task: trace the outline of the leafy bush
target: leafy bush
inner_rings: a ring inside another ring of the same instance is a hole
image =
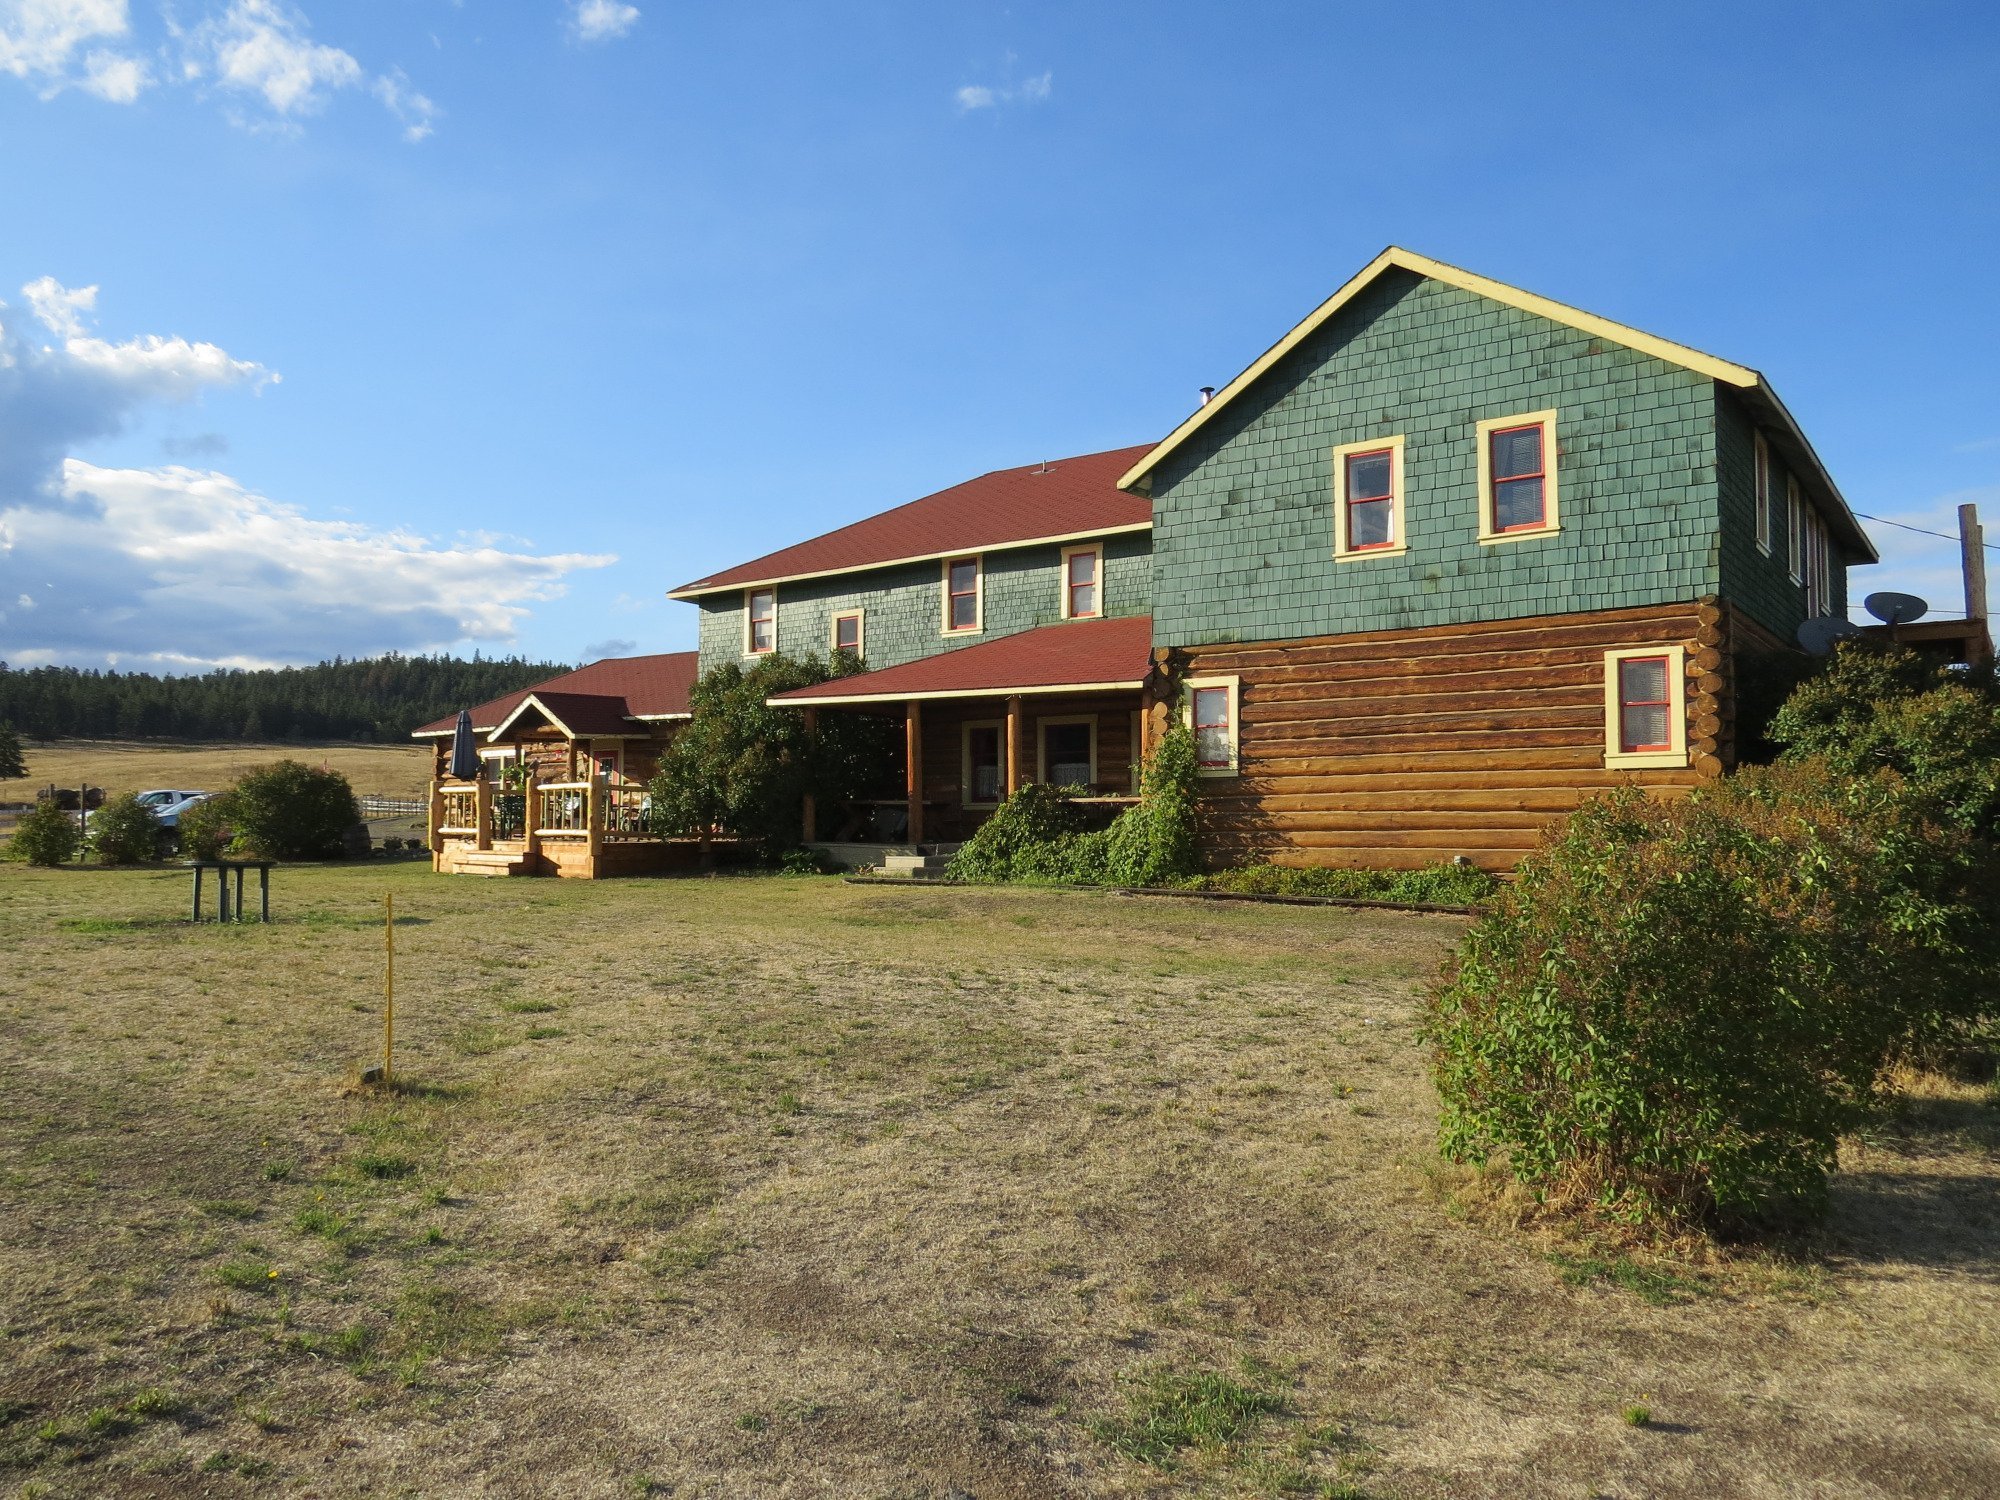
[[[1325,897],[1455,906],[1479,905],[1490,900],[1501,884],[1496,877],[1475,867],[1444,863],[1415,870],[1399,871],[1360,869],[1296,868],[1262,865],[1216,872],[1192,882],[1198,888],[1241,893]]]
[[[1819,757],[1844,774],[1864,776],[1885,768],[1901,773],[1914,789],[1943,805],[1952,821],[1989,839],[2000,838],[2000,688],[1991,670],[1973,672],[1932,663],[1907,650],[1843,641],[1823,670],[1796,690],[1771,722],[1770,738],[1785,746],[1783,760]]]
[[[948,873],[953,879],[978,882],[1023,881],[1140,886],[1168,884],[1191,875],[1198,867],[1195,758],[1191,735],[1178,723],[1165,734],[1142,774],[1139,803],[1124,810],[1107,829],[1084,832],[1082,815],[1068,789],[1036,782],[1023,787],[1004,801],[952,858]]]
[[[661,835],[709,837],[723,831],[750,842],[767,859],[801,843],[803,798],[813,794],[829,806],[866,793],[890,757],[890,747],[900,727],[879,716],[839,712],[821,715],[816,735],[807,736],[802,712],[796,707],[771,708],[766,699],[775,694],[847,674],[859,667],[851,653],[841,653],[826,662],[807,662],[781,656],[767,657],[747,671],[730,662],[712,669],[695,684],[690,696],[691,718],[669,744],[649,788],[652,826]]]
[[[1862,1122],[1880,1102],[1885,1071],[1896,1053],[1991,1005],[1999,875],[1992,853],[1893,772],[1853,779],[1818,761],[1744,773],[1675,801],[1654,801],[1630,789],[1589,804],[1520,867],[1517,881],[1475,927],[1426,1002],[1431,1071],[1443,1101],[1442,1148],[1448,1157],[1479,1162],[1501,1152],[1517,1178],[1558,1203],[1589,1204],[1629,1221],[1715,1228],[1820,1207],[1839,1136]]]
[[[90,817],[88,839],[89,848],[105,864],[132,864],[158,859],[165,831],[151,811],[139,801],[136,794],[128,793],[111,799]]]
[[[177,824],[182,854],[193,859],[212,860],[220,857],[233,836],[229,794],[223,793],[182,809]]]
[[[81,843],[76,816],[63,810],[52,800],[38,802],[34,808],[19,819],[8,847],[8,857],[43,866],[59,866],[74,857]]]
[[[235,785],[208,805],[225,804],[218,812],[234,831],[233,846],[269,858],[324,858],[341,856],[347,831],[360,820],[359,807],[345,775],[287,759],[247,772]]]

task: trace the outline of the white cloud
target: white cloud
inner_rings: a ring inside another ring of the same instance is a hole
[[[280,665],[331,656],[430,651],[467,640],[506,641],[533,603],[559,595],[567,572],[611,563],[608,555],[531,555],[485,547],[441,546],[420,535],[313,518],[250,490],[226,474],[177,466],[148,469],[104,468],[71,458],[62,465],[60,504],[0,510],[0,552],[10,570],[41,591],[34,620],[9,623],[12,662],[119,660],[130,666]]]
[[[233,122],[254,129],[296,130],[298,120],[322,110],[336,92],[366,86],[400,124],[406,141],[427,139],[441,110],[397,68],[372,78],[349,51],[314,40],[305,14],[282,0],[229,0],[196,24],[183,27],[168,4],[159,6],[173,61],[164,80],[169,84],[211,88],[225,98],[259,100],[270,115],[227,113]],[[130,37],[132,31],[127,0],[0,0],[0,72],[37,84],[46,98],[73,87],[112,103],[131,104],[157,82],[152,65],[140,55],[99,44]],[[629,27],[637,11],[621,23],[613,16],[603,24]]]
[[[443,649],[468,640],[507,641],[532,603],[558,595],[568,572],[608,564],[608,556],[573,553],[543,555],[482,543],[444,544],[413,533],[314,517],[254,491],[227,474],[191,467],[109,468],[73,457],[74,445],[117,432],[150,404],[190,401],[206,389],[270,383],[276,374],[210,344],[159,335],[107,342],[83,326],[95,305],[95,288],[71,290],[46,277],[32,285],[28,305],[55,342],[43,342],[0,303],[0,598],[18,601],[6,620],[7,658],[16,666],[47,662],[188,668],[309,661],[328,655]]]
[[[1052,70],[1016,83],[1000,86],[968,85],[957,88],[954,98],[961,113],[994,108],[1015,103],[1035,104],[1045,102],[1052,94]]]
[[[129,35],[130,23],[126,0],[0,0],[0,71],[41,85],[46,97],[74,85],[113,102],[132,103],[151,79],[144,62],[92,44]]]
[[[588,659],[595,659],[625,657],[636,654],[638,650],[638,641],[626,638],[610,638],[585,645],[584,656]]]
[[[624,36],[639,22],[640,12],[637,7],[619,0],[572,0],[570,22],[571,33],[582,43],[606,41]]]
[[[79,85],[85,91],[109,102],[127,104],[135,102],[140,94],[152,81],[149,67],[138,59],[98,49],[86,57],[85,74]]]
[[[190,64],[225,88],[258,95],[282,119],[312,113],[323,107],[328,92],[360,84],[365,76],[358,61],[342,49],[311,41],[305,16],[275,0],[233,0],[225,12],[202,23],[191,35]]]
[[[411,87],[408,79],[400,68],[375,80],[374,93],[387,109],[404,125],[403,138],[410,143],[420,142],[432,133],[439,109],[429,98]]]
[[[65,288],[52,277],[44,276],[23,287],[22,291],[35,317],[48,331],[65,336],[81,336],[84,332],[83,314],[94,311],[98,288],[94,285],[77,289]]]

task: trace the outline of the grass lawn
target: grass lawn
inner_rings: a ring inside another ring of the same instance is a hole
[[[22,746],[29,776],[0,782],[0,801],[33,801],[36,791],[53,783],[67,788],[87,783],[115,794],[158,788],[219,790],[250,769],[289,757],[318,767],[322,762],[347,775],[357,795],[426,796],[432,753],[428,745],[319,743],[259,744],[223,744],[158,741],[65,740],[44,745],[30,741]]]
[[[2000,1175],[1994,1108],[1978,1090],[1927,1084],[1901,1124],[1846,1152],[1833,1223],[1805,1256],[1680,1265],[1538,1238],[1504,1222],[1505,1196],[1434,1163],[1413,996],[1463,925],[1455,918],[1028,892],[860,887],[825,879],[485,882],[384,865],[278,870],[271,928],[184,926],[185,873],[0,870],[0,1480],[29,1494],[1053,1497],[1108,1494],[1460,1496],[1968,1496],[2000,1493]],[[347,1079],[379,1043],[380,895],[397,893],[400,1093],[360,1092]]]

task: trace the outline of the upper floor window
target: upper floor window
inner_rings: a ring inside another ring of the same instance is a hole
[[[1787,487],[1788,559],[1789,576],[1795,584],[1805,585],[1807,576],[1805,557],[1807,511],[1797,479],[1789,479]]]
[[[1558,529],[1556,412],[1546,411],[1478,422],[1480,503],[1479,538],[1482,543],[1504,541],[1551,534]]]
[[[1832,551],[1829,534],[1822,518],[1815,510],[1806,509],[1803,520],[1805,611],[1809,619],[1832,611]]]
[[[1198,770],[1205,775],[1234,775],[1238,769],[1238,708],[1239,680],[1234,677],[1191,679],[1188,683],[1188,720],[1195,742]]]
[[[1769,447],[1764,434],[1760,430],[1753,435],[1753,482],[1755,521],[1755,537],[1758,548],[1767,556],[1771,554],[1774,529]]]
[[[1406,550],[1403,520],[1403,438],[1398,436],[1338,446],[1334,451],[1335,499],[1335,558],[1342,560],[1363,556],[1401,553]]]
[[[982,567],[980,557],[947,560],[943,566],[944,590],[943,630],[947,633],[976,632],[981,629],[982,601]]]
[[[1101,615],[1102,548],[1090,546],[1067,549],[1063,553],[1063,584],[1062,613],[1064,618],[1087,618]]]
[[[1662,768],[1684,766],[1687,762],[1684,702],[1684,649],[1676,645],[1609,651],[1605,658],[1605,765],[1612,768]]]
[[[857,610],[834,614],[831,622],[832,650],[836,652],[848,652],[860,657],[863,651],[863,613]]]
[[[767,588],[748,590],[746,601],[746,654],[765,654],[774,651],[776,646],[776,607],[775,590]]]

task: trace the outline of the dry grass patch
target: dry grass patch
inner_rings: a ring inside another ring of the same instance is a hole
[[[30,742],[23,747],[30,775],[22,780],[0,781],[0,800],[32,800],[35,790],[51,783],[71,788],[87,782],[114,795],[162,787],[219,790],[252,769],[285,758],[316,765],[323,763],[347,776],[357,793],[412,798],[426,794],[432,753],[427,745],[322,743],[223,744],[165,741],[61,740],[44,745]]]
[[[997,890],[893,890],[806,879],[484,882],[382,866],[281,868],[270,929],[180,926],[184,874],[0,868],[0,1479],[62,1495],[283,1491],[962,1495],[1977,1494],[2000,1488],[2000,1337],[1991,1107],[1972,1086],[1935,1086],[1892,1128],[1849,1149],[1832,1224],[1808,1261],[1695,1262],[1549,1238],[1488,1187],[1435,1169],[1412,995],[1462,928],[1456,919]],[[379,1037],[380,893],[400,912],[398,1088],[348,1086]]]

